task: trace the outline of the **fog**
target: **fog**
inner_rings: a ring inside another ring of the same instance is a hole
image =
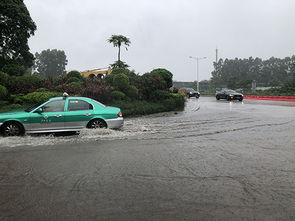
[[[130,38],[131,44],[127,51],[123,48],[120,58],[138,73],[143,74],[155,68],[165,68],[171,71],[176,81],[196,81],[196,62],[188,56],[207,57],[199,62],[199,70],[200,80],[210,79],[216,54],[214,49],[218,48],[218,58],[237,58],[259,57],[265,59],[273,56],[281,58],[295,54],[295,46],[294,42],[295,36],[295,0],[261,0],[257,1],[251,0],[210,0],[206,1],[194,0],[98,0],[73,0],[69,1],[63,0],[24,0],[26,5],[37,27],[35,34],[28,42],[32,53],[39,52],[46,49],[57,49],[65,51],[68,60],[67,71],[76,70],[80,71],[102,67],[107,67],[117,59],[117,49],[106,41],[112,34],[121,34]]]

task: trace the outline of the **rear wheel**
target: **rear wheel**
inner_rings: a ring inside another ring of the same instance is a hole
[[[218,95],[216,95],[216,99],[219,100],[220,100],[220,96]]]
[[[24,130],[22,126],[18,123],[13,122],[9,122],[5,124],[4,123],[2,130],[4,136],[20,136],[24,134]]]
[[[106,122],[100,119],[96,119],[92,120],[88,125],[88,128],[93,129],[103,128],[107,128],[107,126]]]

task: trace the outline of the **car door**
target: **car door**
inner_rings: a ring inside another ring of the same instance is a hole
[[[65,127],[69,129],[78,129],[85,128],[88,122],[93,118],[94,112],[94,108],[92,104],[82,99],[76,98],[71,98],[69,99],[68,99],[66,111],[65,116]]]
[[[36,131],[48,132],[56,130],[63,130],[65,127],[64,121],[65,119],[64,115],[65,101],[64,99],[60,99],[62,100],[58,100],[50,101],[39,107],[38,110],[34,111],[30,116],[29,121],[30,125],[29,129],[31,132]]]

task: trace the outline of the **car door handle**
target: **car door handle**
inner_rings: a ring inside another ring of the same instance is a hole
[[[62,115],[55,115],[55,117],[60,118],[58,117],[62,117]]]
[[[93,114],[90,113],[88,113],[83,115],[87,116],[91,116]]]

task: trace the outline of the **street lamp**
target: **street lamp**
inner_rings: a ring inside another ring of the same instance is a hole
[[[206,57],[199,57],[189,56],[189,58],[196,60],[196,65],[197,77],[196,75],[197,79],[196,78],[197,81],[197,90],[199,93],[199,60],[206,59]]]

